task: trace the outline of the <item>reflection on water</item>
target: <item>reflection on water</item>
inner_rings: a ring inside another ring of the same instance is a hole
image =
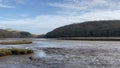
[[[36,53],[35,57],[42,58],[48,57],[47,56],[47,54],[42,50],[40,50],[40,51]]]

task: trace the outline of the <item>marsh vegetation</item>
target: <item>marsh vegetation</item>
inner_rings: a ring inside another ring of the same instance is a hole
[[[2,56],[15,55],[20,55],[29,54],[33,53],[33,50],[29,49],[25,49],[13,48],[9,49],[5,48],[1,49],[0,50],[0,58]]]
[[[16,41],[1,41],[0,44],[8,45],[9,44],[31,44],[33,42],[29,40],[18,40]]]

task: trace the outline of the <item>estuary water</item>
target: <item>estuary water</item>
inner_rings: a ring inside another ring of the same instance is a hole
[[[0,48],[21,48],[30,49],[34,50],[34,54],[27,55],[23,55],[19,56],[15,55],[10,56],[0,57],[0,68],[34,68],[120,68],[120,42],[118,41],[85,41],[65,40],[47,39],[42,38],[40,39],[34,38],[30,38],[28,39],[24,38],[24,39],[21,40],[31,40],[34,43],[30,44],[26,44],[12,45],[0,45]],[[20,40],[22,39],[0,39],[0,41],[7,41],[16,40]],[[31,57],[32,59],[29,58]]]

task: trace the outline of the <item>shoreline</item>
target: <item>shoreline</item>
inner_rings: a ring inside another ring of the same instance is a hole
[[[59,38],[55,38],[55,39],[62,40],[74,40],[87,41],[120,41],[120,37],[63,37]],[[49,37],[49,39],[50,39],[50,38]]]

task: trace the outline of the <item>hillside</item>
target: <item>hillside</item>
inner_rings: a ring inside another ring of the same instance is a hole
[[[66,37],[120,37],[120,20],[108,20],[104,21],[91,21],[80,23],[76,23],[64,26],[57,28],[52,31],[47,33],[45,36],[47,38],[51,38]]]
[[[0,29],[0,38],[27,38],[34,37],[31,33],[24,31],[20,31],[9,29],[4,30],[6,29]]]

